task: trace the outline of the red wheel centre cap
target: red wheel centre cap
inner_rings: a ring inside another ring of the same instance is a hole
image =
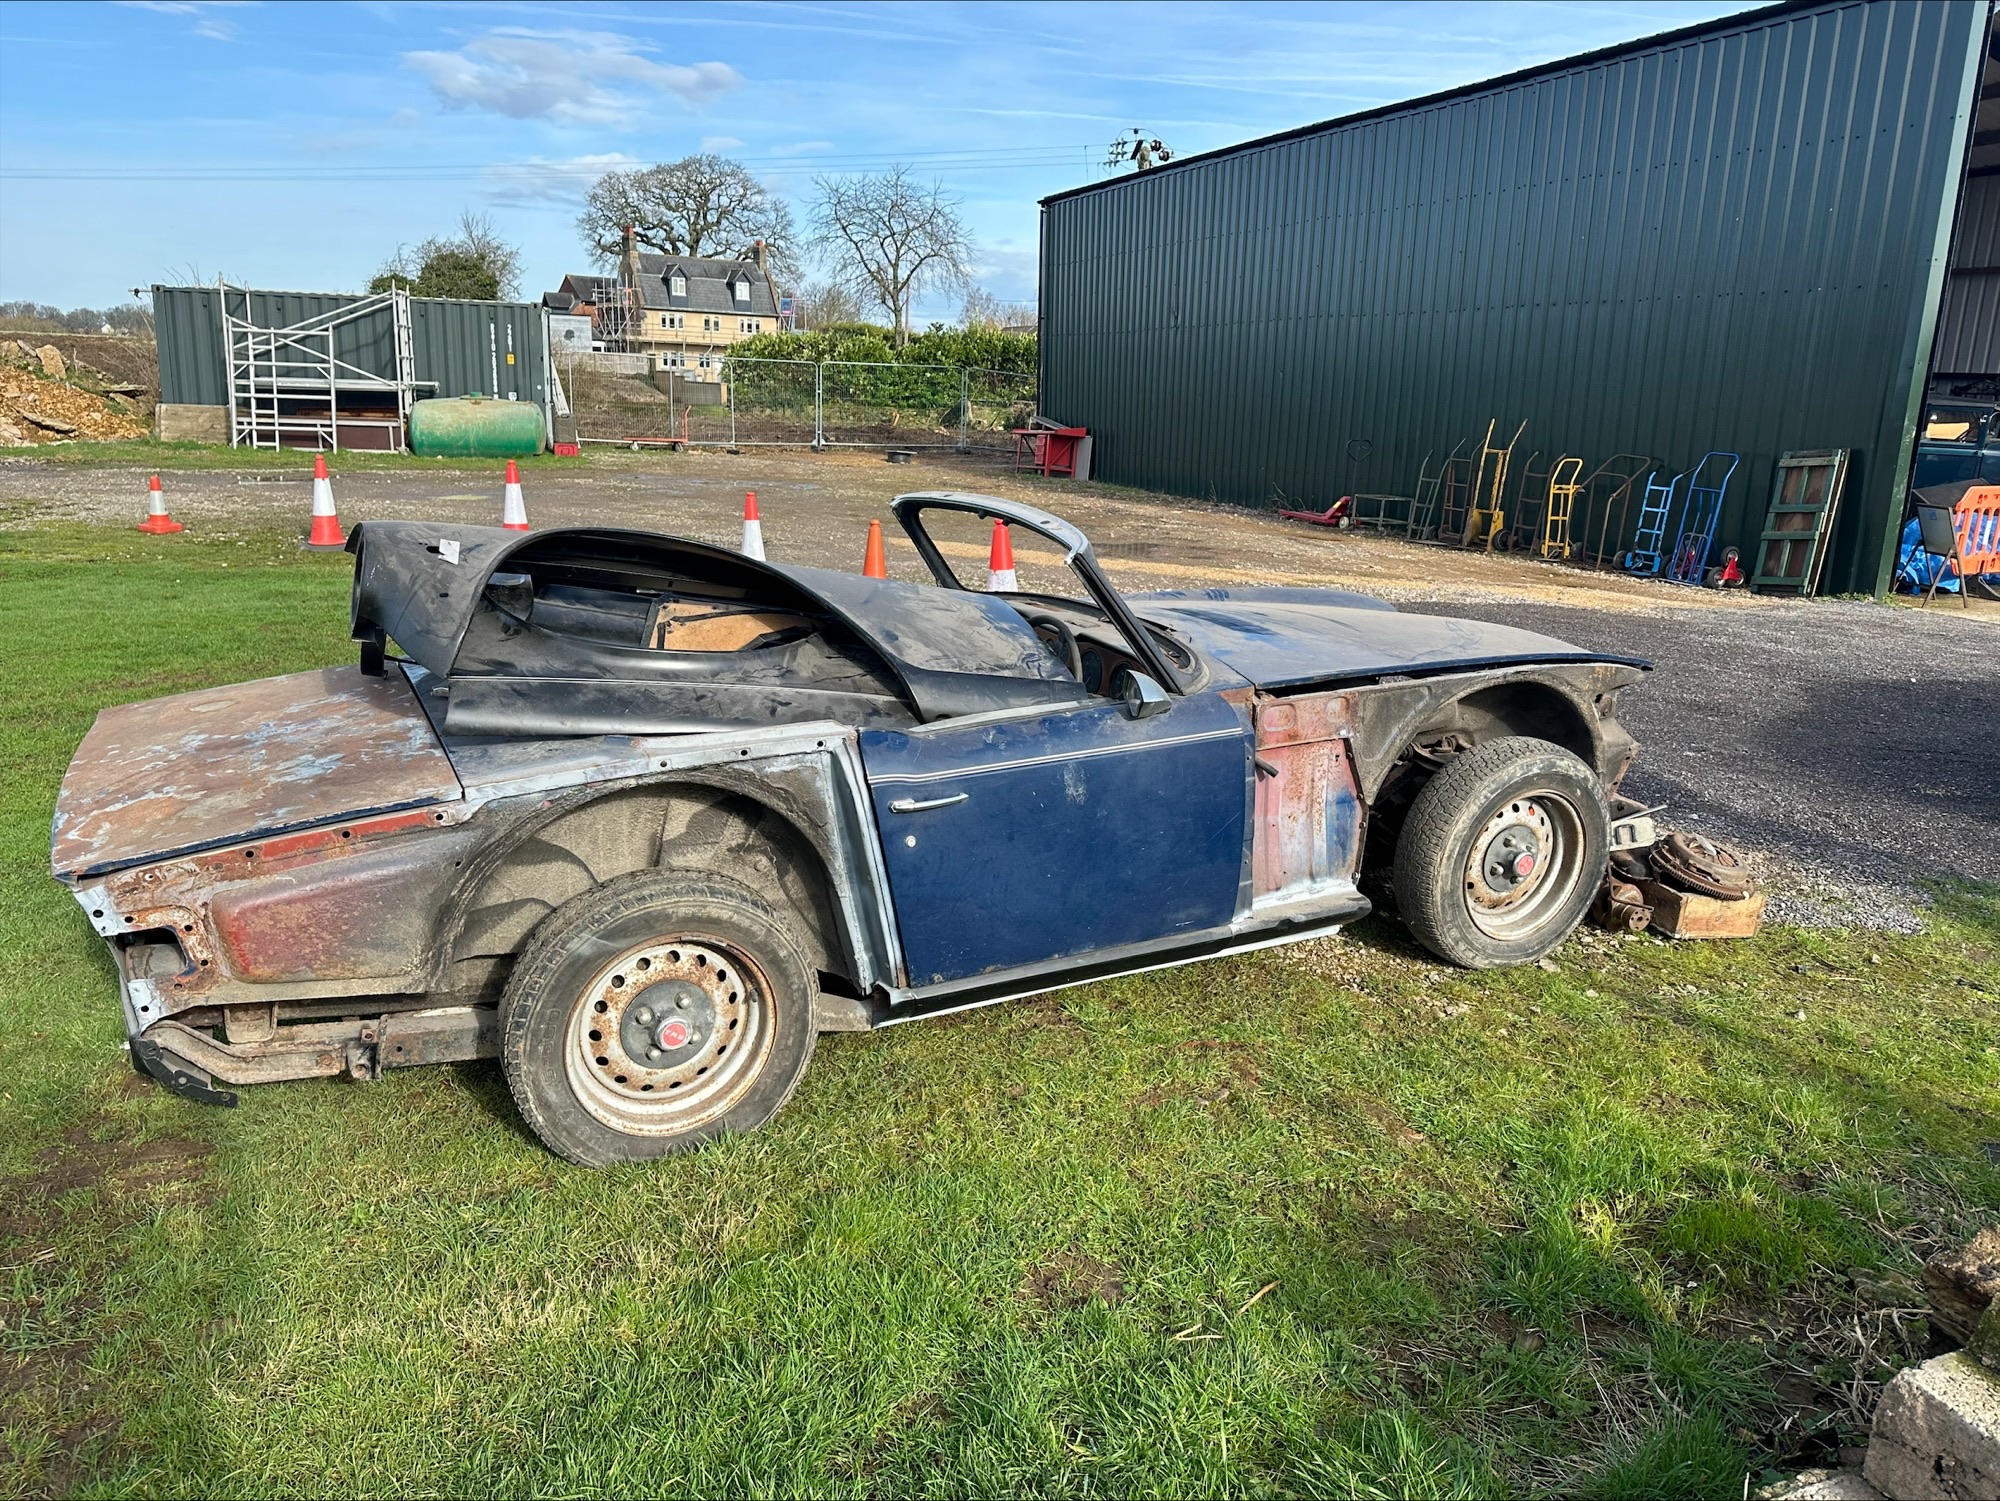
[[[1523,878],[1530,874],[1535,868],[1537,862],[1534,853],[1524,851],[1517,855],[1514,862],[1514,873],[1517,878]]]
[[[661,1047],[667,1049],[674,1049],[684,1046],[690,1038],[691,1030],[687,1022],[679,1018],[672,1018],[663,1024],[658,1030],[658,1040]]]

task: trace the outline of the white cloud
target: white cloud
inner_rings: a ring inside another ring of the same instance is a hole
[[[238,32],[234,24],[215,12],[219,10],[239,8],[251,0],[117,0],[121,4],[163,15],[193,18],[192,30],[195,35],[214,40],[233,40]]]
[[[580,156],[559,160],[531,159],[527,161],[492,165],[484,169],[482,177],[494,202],[523,205],[555,202],[574,207],[580,204],[585,191],[605,172],[633,169],[643,164],[639,158],[616,152]]]
[[[702,137],[700,148],[704,153],[718,153],[741,147],[746,143],[730,135]]]
[[[689,107],[699,107],[743,82],[735,69],[719,61],[686,65],[658,63],[640,54],[641,42],[609,32],[544,32],[501,27],[453,51],[414,51],[403,54],[404,62],[424,74],[437,97],[449,108],[487,111],[518,119],[547,119],[561,123],[618,124],[643,116],[655,96],[669,96]]]

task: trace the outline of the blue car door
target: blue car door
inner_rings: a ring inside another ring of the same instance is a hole
[[[859,738],[911,985],[920,987],[1104,949],[1195,934],[1231,922],[1242,890],[1253,746],[1248,714],[1211,692],[1177,699],[1169,713],[1133,720],[1117,702],[1099,701],[1023,717],[955,725],[948,720],[906,731],[864,730]]]

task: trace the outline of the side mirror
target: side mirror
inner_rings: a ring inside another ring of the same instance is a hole
[[[1116,691],[1122,702],[1127,717],[1135,720],[1153,717],[1167,712],[1172,706],[1172,700],[1163,688],[1149,675],[1130,669],[1121,669],[1116,680]]]
[[[532,577],[524,573],[496,573],[490,576],[484,592],[487,600],[503,613],[521,624],[529,624],[534,604],[534,589]]]

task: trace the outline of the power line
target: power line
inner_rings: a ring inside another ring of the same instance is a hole
[[[611,170],[629,170],[642,164],[600,163],[516,162],[492,163],[353,165],[272,164],[240,165],[214,163],[144,166],[0,166],[0,180],[106,182],[225,182],[458,181],[543,179],[558,181],[595,177]],[[863,156],[792,156],[745,159],[744,164],[768,171],[790,168],[875,172],[901,166],[961,172],[1013,170],[1070,165],[1070,153],[1091,148],[1084,146],[1055,146],[1027,153],[1019,149]]]

